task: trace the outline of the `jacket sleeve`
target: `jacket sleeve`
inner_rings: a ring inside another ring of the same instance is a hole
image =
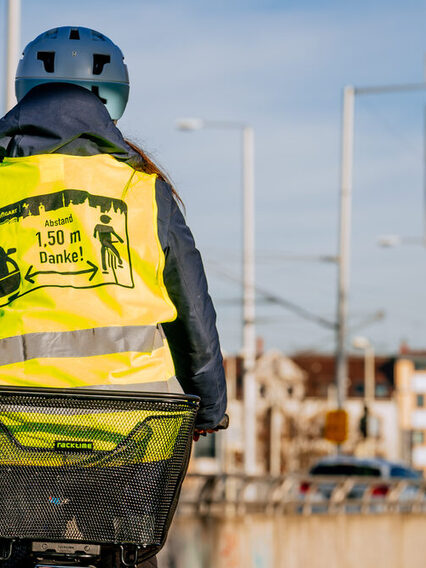
[[[164,182],[156,180],[156,194],[158,210],[158,231],[161,244],[165,254],[164,282],[169,295],[177,310],[177,320],[163,324],[173,359],[177,377],[185,393],[198,395],[201,400],[196,426],[203,429],[214,428],[223,418],[226,408],[226,385],[223,365],[216,325],[216,314],[208,290],[206,278],[200,254],[196,248],[192,234],[172,194],[170,187]]]

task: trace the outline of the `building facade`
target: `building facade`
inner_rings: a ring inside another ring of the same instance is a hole
[[[426,352],[412,352],[404,350],[397,361],[395,370],[396,398],[398,407],[401,453],[403,460],[426,473]]]
[[[306,472],[314,462],[322,457],[336,452],[336,445],[324,438],[325,413],[336,408],[336,394],[334,386],[334,356],[321,354],[299,354],[290,358],[276,349],[257,354],[256,367],[257,398],[256,413],[257,437],[257,474],[278,475],[295,472]],[[369,409],[372,428],[367,439],[360,426],[365,412],[364,397],[364,362],[361,356],[350,356],[348,368],[349,372],[348,397],[345,405],[349,419],[349,436],[342,448],[344,452],[362,457],[376,456],[398,461],[402,457],[399,427],[398,408],[395,397],[394,372],[394,358],[378,357],[375,363],[375,398]],[[243,471],[244,456],[243,407],[244,388],[241,356],[227,356],[224,361],[228,387],[230,426],[229,430],[201,439],[195,446],[191,471],[201,473],[238,473]]]

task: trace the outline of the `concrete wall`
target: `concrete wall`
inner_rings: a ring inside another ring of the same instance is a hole
[[[227,519],[222,521],[216,518],[200,519],[189,516],[177,516],[173,524],[166,547],[159,555],[159,568],[398,568],[424,568],[426,564],[426,515],[408,514],[378,514],[374,515],[348,515],[278,516],[254,515]]]

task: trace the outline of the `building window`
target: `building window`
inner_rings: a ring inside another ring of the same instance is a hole
[[[422,394],[418,394],[416,397],[416,406],[419,407],[423,407],[424,405],[424,395]]]
[[[413,445],[419,445],[424,443],[424,432],[422,431],[413,431],[412,434],[412,441]]]
[[[389,396],[389,386],[385,384],[381,383],[383,384],[377,384],[375,389],[375,393],[376,397],[385,397]]]

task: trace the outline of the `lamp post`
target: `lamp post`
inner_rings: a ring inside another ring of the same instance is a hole
[[[343,94],[342,132],[341,167],[340,200],[340,231],[338,263],[338,289],[336,335],[336,372],[337,404],[338,408],[343,408],[345,403],[347,387],[347,324],[349,280],[350,237],[353,167],[354,114],[355,108],[355,96],[417,92],[426,90],[426,83],[395,85],[389,85],[373,87],[361,87],[345,86]]]
[[[20,31],[20,13],[21,11],[20,0],[8,0],[7,19],[7,47],[6,51],[7,55],[6,64],[6,83],[5,103],[6,111],[10,110],[16,103],[14,83],[16,69],[19,57]]]
[[[205,128],[239,130],[242,137],[242,175],[243,197],[243,284],[242,288],[243,302],[242,316],[243,326],[242,338],[244,393],[244,462],[246,474],[254,474],[256,470],[256,392],[255,369],[256,347],[255,322],[255,271],[254,250],[255,246],[254,235],[254,135],[253,128],[245,123],[230,121],[214,121],[197,118],[185,118],[176,120],[176,126],[179,130],[188,131],[193,131]]]

